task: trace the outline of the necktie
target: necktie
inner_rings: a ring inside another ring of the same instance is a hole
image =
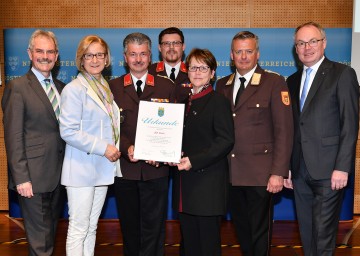
[[[173,68],[171,70],[170,78],[174,83],[175,79],[175,70],[177,69]]]
[[[246,79],[243,77],[241,77],[239,78],[241,83],[236,95],[235,101],[235,105],[237,105],[238,101],[240,97],[240,96],[244,90],[245,89],[245,85]]]
[[[46,93],[54,110],[57,119],[59,118],[60,110],[58,99],[57,99],[55,91],[53,87],[51,86],[50,79],[44,79],[45,84],[46,88]]]
[[[142,95],[142,91],[141,86],[142,82],[143,81],[139,80],[136,82],[137,88],[137,94],[140,99],[141,93]]]
[[[312,71],[312,69],[311,68],[307,68],[306,71],[306,77],[305,79],[303,88],[300,99],[300,111],[302,111],[307,95],[307,93],[309,89],[309,85],[310,75]]]

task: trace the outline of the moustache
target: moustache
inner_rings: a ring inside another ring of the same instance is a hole
[[[52,63],[52,60],[49,60],[48,58],[45,58],[41,59],[37,59],[37,63],[38,62],[42,64],[48,64]]]

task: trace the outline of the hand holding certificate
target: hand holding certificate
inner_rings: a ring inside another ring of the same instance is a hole
[[[140,101],[135,142],[135,146],[134,159],[151,160],[159,162],[171,162],[178,163],[181,157],[181,152],[184,116],[184,104],[165,103]]]

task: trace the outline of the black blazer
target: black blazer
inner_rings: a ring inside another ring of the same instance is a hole
[[[58,122],[51,104],[45,92],[31,69],[26,75],[11,81],[6,85],[2,101],[5,143],[9,170],[9,188],[14,190],[17,185],[31,180],[34,193],[41,193],[53,191],[59,183],[61,174],[65,144],[60,135]],[[59,93],[60,93],[65,85],[61,81],[54,79],[54,82]]]
[[[321,64],[315,76],[303,108],[301,114],[299,108],[299,98],[302,70],[300,70],[289,77],[287,80],[293,104],[294,130],[294,143],[292,155],[291,165],[293,176],[296,178],[302,153],[308,170],[312,178],[317,179],[330,179],[334,169],[346,172],[350,172],[354,170],[355,158],[355,150],[358,134],[359,112],[359,84],[354,70],[350,67],[339,63],[333,62],[325,58]]]
[[[181,190],[183,212],[194,215],[207,216],[221,215],[226,213],[226,206],[229,180],[227,155],[233,147],[234,141],[234,130],[230,102],[223,96],[214,91],[206,95],[191,102],[191,106],[187,116],[186,115],[183,136],[183,148],[184,155],[189,157],[192,167],[189,171],[176,171],[174,175],[174,194],[173,205],[174,209],[179,210],[180,188]]]

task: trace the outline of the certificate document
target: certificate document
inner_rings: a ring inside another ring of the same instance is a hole
[[[140,101],[136,132],[134,158],[142,160],[152,160],[160,162],[171,162],[178,163],[181,157],[182,137],[183,133],[184,111],[184,104],[166,103]]]

